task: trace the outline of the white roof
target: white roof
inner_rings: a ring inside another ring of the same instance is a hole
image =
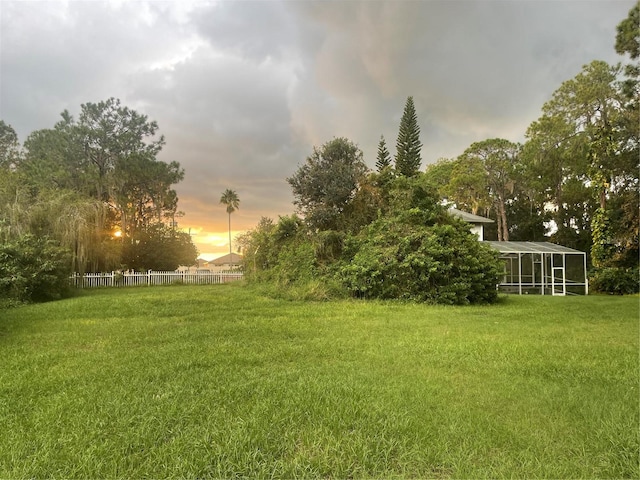
[[[470,213],[462,211],[452,207],[451,206],[448,210],[450,214],[459,218],[466,222],[475,224],[480,223],[493,223],[495,222],[491,219]]]
[[[242,261],[242,256],[235,253],[231,253],[215,259],[209,262],[209,264],[216,265],[223,265],[240,264]]]
[[[586,253],[567,247],[547,242],[524,242],[502,241],[486,241],[491,247],[502,253],[560,253],[579,254],[583,255]]]

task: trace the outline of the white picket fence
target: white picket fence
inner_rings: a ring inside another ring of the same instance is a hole
[[[147,272],[134,272],[128,271],[122,272],[74,274],[71,278],[72,286],[79,288],[114,287],[139,286],[166,285],[177,284],[217,284],[226,283],[243,279],[243,273],[239,272],[167,271],[167,272],[150,270]]]

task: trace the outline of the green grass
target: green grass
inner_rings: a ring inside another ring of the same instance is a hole
[[[639,297],[602,296],[576,297],[508,297],[492,307],[439,307],[411,304],[355,301],[303,302],[270,299],[243,285],[219,285],[96,290],[68,300],[0,311],[0,478],[268,478],[365,477],[388,478],[639,478]]]

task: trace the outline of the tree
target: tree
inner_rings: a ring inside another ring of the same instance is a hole
[[[294,197],[294,204],[298,207],[298,211],[303,214],[307,223],[312,229],[325,230],[340,230],[344,222],[344,214],[353,201],[368,170],[363,160],[362,151],[354,144],[346,138],[336,138],[327,142],[319,148],[314,147],[313,152],[292,176],[286,179],[292,188]]]
[[[440,158],[434,163],[428,164],[426,168],[424,177],[428,185],[439,193],[441,197],[447,198],[447,195],[444,190],[451,180],[455,159]]]
[[[182,265],[195,265],[198,253],[190,235],[185,232],[181,232],[161,224],[155,224],[143,230],[137,231],[132,241],[125,244],[123,254],[123,262],[126,267],[136,270],[149,270],[172,271]]]
[[[509,241],[509,225],[507,219],[506,208],[508,201],[513,195],[515,188],[515,176],[520,146],[507,140],[495,138],[473,143],[462,155],[468,159],[475,158],[482,164],[484,171],[484,176],[489,197],[496,215],[498,231],[498,241]]]
[[[388,150],[386,144],[384,137],[381,135],[378,147],[376,164],[377,172],[381,173],[387,168],[391,166],[391,158]]]
[[[246,277],[254,277],[261,271],[267,270],[275,265],[275,255],[273,247],[273,232],[276,227],[272,219],[267,217],[262,217],[256,227],[238,236],[237,241],[239,248],[243,255],[244,269]]]
[[[417,122],[417,117],[413,100],[411,96],[407,98],[400,126],[396,146],[397,150],[395,160],[395,167],[397,174],[409,177],[416,175],[420,169],[421,161],[421,151],[422,145],[419,138],[420,133],[420,129]]]
[[[232,254],[231,231],[231,214],[239,208],[240,201],[238,196],[236,192],[230,189],[226,189],[223,193],[220,199],[220,203],[226,205],[226,210],[228,214],[229,236],[229,253]]]
[[[19,156],[19,149],[18,136],[13,128],[2,120],[0,120],[0,170],[7,170],[15,166]]]
[[[154,139],[159,125],[154,121],[149,121],[147,116],[139,114],[135,111],[121,105],[118,99],[110,98],[97,104],[91,103],[82,104],[77,129],[83,148],[85,158],[92,168],[95,188],[94,193],[97,199],[109,201],[109,189],[112,184],[114,170],[118,163],[130,156],[135,155],[153,158],[160,152],[164,143],[164,136]]]
[[[81,271],[118,267],[122,263],[121,250],[153,226],[167,223],[172,220],[177,210],[178,196],[172,186],[184,179],[184,171],[178,162],[161,162],[156,157],[164,144],[164,138],[156,135],[158,127],[155,122],[121,104],[119,100],[111,98],[103,102],[82,104],[78,122],[65,110],[61,115],[61,119],[53,128],[35,131],[25,140],[25,153],[16,165],[16,172],[27,185],[33,206],[26,203],[25,210],[30,218],[27,230],[50,235],[73,252],[74,269]],[[116,249],[111,237],[115,227],[122,232],[123,238]]]
[[[104,203],[69,190],[43,189],[38,192],[33,205],[29,209],[30,224],[29,231],[37,236],[49,236],[70,253],[70,266],[74,272],[97,271],[108,271],[118,267],[120,263],[120,250],[114,246],[109,230],[108,232],[99,227],[105,222],[104,218],[108,215],[108,208]]]
[[[172,186],[184,178],[184,171],[178,162],[164,163],[144,154],[135,154],[119,160],[114,169],[112,193],[112,202],[119,215],[121,231],[126,235],[131,235],[135,230],[144,229],[154,224],[164,223],[172,219],[177,209],[178,196]]]
[[[462,154],[452,162],[451,175],[448,185],[440,189],[446,198],[456,204],[456,207],[474,214],[487,215],[491,205],[491,199],[489,193],[485,168],[481,159],[474,155],[468,155]]]
[[[624,65],[624,72],[626,79],[621,82],[622,91],[628,100],[627,109],[627,116],[631,116],[631,121],[637,132],[639,122],[638,121],[640,106],[640,14],[640,2],[638,2],[630,12],[629,17],[618,25],[618,34],[616,38],[616,52],[621,55],[628,54],[632,62]]]
[[[548,201],[556,206],[552,217],[558,229],[553,238],[560,243],[583,250],[590,250],[594,240],[591,222],[596,209],[600,209],[598,228],[610,224],[606,218],[611,214],[607,203],[614,197],[629,188],[637,188],[638,157],[636,144],[622,128],[621,114],[624,110],[624,99],[617,78],[620,70],[618,66],[610,66],[600,60],[585,66],[577,76],[563,83],[543,107],[543,115],[528,128],[523,158],[531,165],[530,169],[543,182]],[[596,235],[601,239],[610,238],[609,233]]]
[[[25,150],[24,158],[19,164],[18,169],[26,176],[33,187],[37,189],[47,188],[62,189],[67,189],[83,195],[95,197],[92,193],[94,188],[94,182],[90,167],[84,158],[84,154],[81,140],[78,135],[78,130],[72,119],[67,113],[63,111],[63,120],[57,123],[53,129],[43,129],[32,132],[27,138],[24,144]]]
[[[636,2],[629,12],[628,17],[622,21],[620,23],[617,27],[617,32],[615,45],[615,49],[618,54],[622,55],[626,53],[634,60],[640,58],[640,2]]]

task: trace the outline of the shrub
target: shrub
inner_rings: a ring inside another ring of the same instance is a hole
[[[46,237],[37,237],[33,235],[25,235],[0,246],[0,297],[11,300],[22,302],[34,302],[58,299],[68,294],[70,290],[69,279],[71,272],[70,252]]]
[[[638,293],[640,290],[640,268],[605,267],[594,271],[590,277],[590,285],[593,290],[604,293],[617,294],[627,294]]]
[[[279,284],[283,286],[299,282],[305,282],[317,278],[317,273],[314,248],[310,241],[302,238],[296,238],[284,246],[279,253],[277,266],[274,269],[274,277]]]
[[[455,220],[430,226],[417,223],[405,223],[396,219],[380,219],[372,224],[365,233],[351,240],[350,248],[356,251],[352,259],[344,263],[338,274],[346,288],[356,297],[390,299],[407,299],[445,304],[489,303],[496,301],[499,266],[496,254],[488,247],[480,243],[464,224]]]

